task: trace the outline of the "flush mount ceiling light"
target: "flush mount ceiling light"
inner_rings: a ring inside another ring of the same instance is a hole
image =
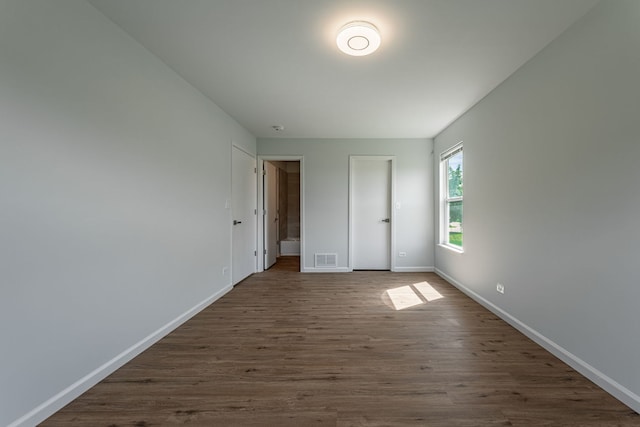
[[[337,38],[337,45],[340,50],[345,53],[352,56],[363,56],[368,55],[377,50],[381,42],[381,38],[377,28],[371,23],[364,21],[354,21],[347,24],[340,29]]]

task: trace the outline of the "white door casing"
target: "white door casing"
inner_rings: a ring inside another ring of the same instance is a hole
[[[393,158],[384,156],[352,156],[350,165],[350,268],[368,270],[389,270],[394,268],[392,255],[393,243],[393,212],[392,208],[393,194]]]
[[[264,237],[265,241],[264,245],[265,249],[264,258],[264,268],[268,270],[276,261],[278,249],[278,244],[277,237],[278,233],[277,194],[277,168],[271,162],[264,162],[264,173]]]
[[[256,271],[256,221],[257,195],[256,162],[255,158],[238,148],[234,146],[232,150],[232,194],[231,213],[233,222],[232,229],[232,284],[234,285]]]

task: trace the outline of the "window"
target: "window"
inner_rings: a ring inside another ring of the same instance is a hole
[[[451,246],[459,250],[463,249],[463,150],[462,143],[461,143],[441,155],[442,187],[442,193],[443,206],[441,218],[441,242],[445,245]]]

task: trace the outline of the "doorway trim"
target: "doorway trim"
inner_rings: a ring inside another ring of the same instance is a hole
[[[300,165],[300,271],[305,272],[305,266],[305,195],[304,156],[266,155],[258,155],[257,160],[257,164],[258,172],[257,177],[258,199],[258,222],[257,233],[258,243],[257,272],[264,272],[264,252],[265,248],[264,229],[264,196],[263,173],[265,161],[299,161]]]
[[[350,155],[349,158],[349,208],[348,257],[348,270],[353,272],[353,232],[354,228],[353,201],[354,197],[353,190],[353,185],[354,163],[359,160],[369,160],[390,161],[391,168],[390,175],[390,186],[391,192],[389,209],[391,222],[390,263],[390,271],[396,271],[396,245],[395,208],[396,204],[395,202],[396,162],[395,156],[373,155]]]

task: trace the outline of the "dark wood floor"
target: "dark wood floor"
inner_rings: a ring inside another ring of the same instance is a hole
[[[147,426],[183,424],[209,426],[639,426],[638,415],[434,274],[424,273],[355,272],[348,274],[297,274],[297,258],[288,258],[269,271],[250,277],[218,301],[42,424],[48,426]],[[399,311],[394,310],[385,299],[385,290],[428,281],[444,298]]]

